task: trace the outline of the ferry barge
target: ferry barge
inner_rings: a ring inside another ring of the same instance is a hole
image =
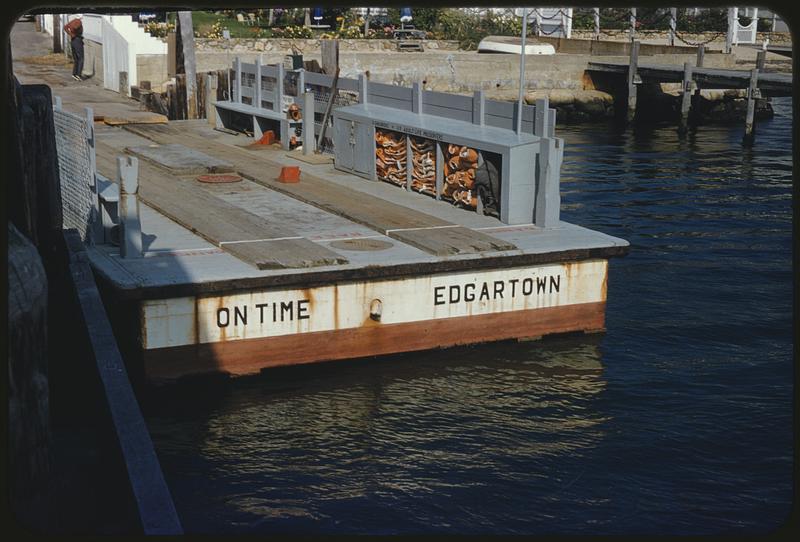
[[[204,373],[249,374],[274,366],[363,357],[509,339],[528,339],[554,333],[604,330],[608,259],[627,254],[628,242],[560,220],[559,174],[564,144],[554,133],[555,113],[544,100],[522,109],[522,131],[514,130],[515,105],[485,100],[481,94],[459,96],[369,82],[363,77],[339,80],[339,90],[352,93],[353,103],[333,108],[332,125],[323,126],[327,98],[319,89],[337,92],[330,77],[298,71],[294,76],[295,94],[286,96],[284,67],[242,63],[234,62],[237,85],[229,102],[216,102],[216,127],[203,120],[112,127],[85,123],[94,172],[87,204],[92,207],[84,233],[90,260],[122,342],[129,337],[132,363],[151,382]],[[279,145],[252,145],[250,138],[231,131],[251,128],[254,141],[278,137]],[[328,154],[308,152],[317,139],[326,143]],[[59,160],[70,160],[69,151],[59,148]],[[306,151],[289,149],[292,139]],[[299,166],[299,179],[286,173]]]

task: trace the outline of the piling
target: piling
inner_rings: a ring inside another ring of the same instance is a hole
[[[680,114],[679,131],[684,132],[687,130],[688,124],[688,120],[691,106],[692,84],[692,65],[688,62],[684,63],[683,87]]]
[[[763,50],[759,50],[757,54],[756,67],[759,71],[763,72],[765,68],[766,56],[767,51]]]
[[[205,101],[206,109],[206,119],[212,126],[216,124],[217,120],[217,108],[213,106],[217,101],[217,87],[219,84],[219,78],[216,73],[206,73],[206,84],[205,93],[206,97]]]
[[[194,48],[194,38],[192,16],[191,11],[178,11],[179,30],[181,38],[183,65],[183,72],[186,77],[186,109],[187,113],[186,118],[191,119],[198,119],[197,96],[196,71]]]
[[[627,83],[627,108],[626,119],[629,123],[634,119],[636,111],[637,92],[636,79],[638,64],[638,58],[640,45],[640,41],[634,40],[631,45],[631,49]]]
[[[758,69],[751,70],[751,75],[749,85],[747,92],[747,106],[744,141],[745,145],[751,145],[754,141],[755,102],[758,96],[757,79],[758,81]]]

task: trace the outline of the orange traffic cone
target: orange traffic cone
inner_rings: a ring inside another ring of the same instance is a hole
[[[275,133],[271,130],[269,130],[264,132],[262,136],[255,144],[262,145],[270,145],[275,142]]]
[[[300,172],[299,166],[283,166],[281,170],[280,174],[277,180],[283,183],[295,183],[299,182]]]

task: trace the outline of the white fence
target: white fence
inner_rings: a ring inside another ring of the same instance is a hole
[[[573,8],[549,8],[538,8],[534,9],[534,14],[538,27],[537,31],[538,35],[570,38],[572,26]]]
[[[121,91],[126,94],[130,94],[130,84],[136,82],[136,60],[135,51],[125,39],[109,21],[102,19],[102,32],[103,80],[104,88],[120,92],[119,76],[121,71],[128,73],[128,85]]]

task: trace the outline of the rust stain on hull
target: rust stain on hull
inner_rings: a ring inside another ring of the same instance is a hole
[[[511,312],[459,317],[400,324],[376,325],[347,329],[157,349],[144,351],[143,355],[145,375],[154,381],[175,379],[185,375],[219,372],[237,375],[252,374],[269,367],[354,358],[527,337],[537,337],[550,334],[577,331],[593,332],[603,330],[605,319],[605,301]]]

